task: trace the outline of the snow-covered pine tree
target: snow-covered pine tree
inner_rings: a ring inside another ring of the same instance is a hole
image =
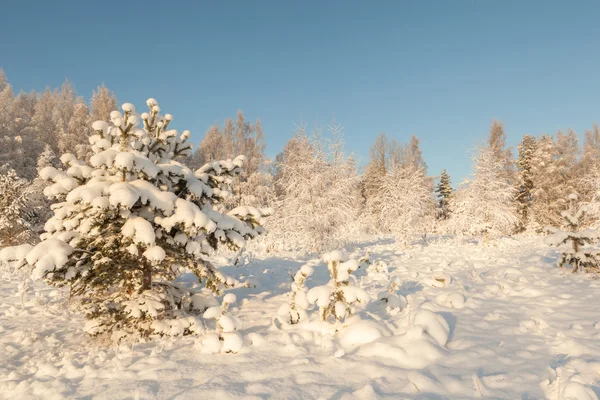
[[[332,320],[336,322],[342,321],[356,312],[355,305],[359,303],[366,304],[370,299],[369,295],[361,288],[355,285],[353,272],[357,270],[360,264],[356,259],[348,259],[347,253],[343,250],[336,250],[323,255],[323,260],[326,264],[331,277],[330,282],[326,285],[318,286],[310,289],[307,294],[307,299],[309,303],[316,304],[319,308],[321,320],[325,321]]]
[[[47,167],[40,171],[40,176],[53,182],[43,192],[57,201],[53,206],[54,216],[46,223],[42,241],[25,256],[33,278],[41,278],[53,285],[70,287],[72,296],[80,296],[88,322],[85,328],[90,335],[110,333],[117,339],[124,333],[159,334],[186,334],[201,331],[204,325],[197,318],[203,310],[196,310],[190,298],[195,294],[173,282],[185,268],[191,270],[206,287],[216,292],[231,284],[231,280],[212,267],[203,257],[222,246],[237,249],[262,232],[261,220],[269,211],[248,207],[237,207],[224,215],[213,208],[228,196],[232,178],[241,172],[243,157],[232,160],[211,162],[194,172],[175,160],[187,157],[190,147],[187,143],[189,130],[180,135],[169,127],[172,118],[171,114],[159,115],[160,109],[155,99],[148,99],[149,112],[138,115],[130,102],[122,105],[123,112],[112,111],[109,122],[95,121],[92,126],[95,133],[90,139],[93,153],[89,165],[69,154],[60,157],[66,170]]]
[[[588,229],[580,230],[587,212],[587,207],[584,205],[578,207],[576,204],[577,200],[577,194],[571,194],[568,199],[570,206],[569,210],[562,212],[565,230],[561,230],[554,228],[548,228],[553,233],[544,240],[549,245],[554,246],[567,245],[557,263],[560,268],[567,264],[573,266],[573,273],[581,269],[587,272],[600,272],[600,250],[596,248],[583,247],[586,245],[597,244],[600,240],[600,231],[593,229]]]
[[[31,225],[28,221],[29,212],[25,206],[25,195],[28,183],[25,179],[18,177],[14,170],[10,169],[6,172],[0,174],[0,247],[12,246],[29,242],[33,237],[30,229]]]
[[[451,185],[450,177],[445,168],[441,174],[438,184],[435,190],[437,195],[438,205],[437,212],[436,216],[438,220],[446,220],[450,217],[451,211],[451,198],[453,193],[453,189]]]
[[[529,135],[525,135],[518,146],[518,156],[517,165],[518,171],[519,191],[516,198],[518,205],[518,212],[520,220],[517,230],[523,232],[530,224],[530,210],[532,199],[532,191],[534,186],[532,178],[532,160],[536,147],[537,142],[535,137]]]
[[[514,199],[517,190],[506,181],[505,174],[506,169],[502,162],[496,162],[494,155],[489,146],[483,146],[478,148],[473,160],[474,175],[472,179],[467,179],[456,193],[454,200],[455,208],[452,220],[452,229],[456,234],[473,236],[487,239],[496,236],[512,232],[518,220]]]

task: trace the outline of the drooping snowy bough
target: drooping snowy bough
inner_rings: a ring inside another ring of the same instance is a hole
[[[600,242],[600,231],[593,229],[578,230],[581,226],[587,212],[587,206],[584,205],[576,208],[575,203],[578,197],[574,194],[569,195],[570,209],[561,213],[567,230],[560,230],[551,227],[547,229],[553,233],[545,239],[546,244],[553,246],[570,245],[569,247],[565,247],[563,252],[557,263],[560,268],[566,264],[573,266],[573,273],[581,269],[587,272],[600,272],[600,249],[587,247],[584,245],[591,245]]]
[[[194,305],[207,303],[191,297],[200,295],[173,283],[187,268],[215,294],[233,283],[202,258],[224,245],[235,251],[244,246],[247,239],[254,238],[263,232],[262,219],[271,212],[251,207],[239,207],[227,212],[223,212],[222,201],[230,195],[230,186],[234,177],[240,174],[244,160],[243,155],[233,160],[211,162],[194,172],[176,160],[189,154],[189,130],[180,134],[168,128],[173,117],[169,114],[162,116],[156,100],[148,99],[149,112],[139,115],[131,103],[122,104],[123,112],[113,111],[108,122],[98,120],[92,124],[94,134],[90,139],[93,154],[88,165],[71,154],[62,155],[61,161],[67,167],[63,170],[47,167],[40,171],[41,177],[52,182],[43,192],[57,202],[52,207],[55,215],[46,223],[42,241],[27,254],[25,261],[32,269],[32,276],[58,286],[69,285],[72,295],[81,298],[88,321],[86,331],[92,335],[107,333],[173,334],[177,335],[197,333],[205,328],[200,316],[206,309],[199,309]]]

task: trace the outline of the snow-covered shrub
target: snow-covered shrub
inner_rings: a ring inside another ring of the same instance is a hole
[[[352,273],[359,268],[359,261],[355,259],[349,259],[345,251],[341,250],[336,250],[323,255],[323,260],[326,264],[331,277],[330,283],[324,285],[315,287],[309,290],[307,296],[308,302],[312,304],[316,304],[319,308],[321,319],[326,322],[331,318],[336,321],[340,321],[355,313],[355,309],[354,305],[358,303],[367,303],[370,299],[369,295],[361,288],[355,285],[355,281]]]
[[[573,266],[573,273],[581,269],[587,272],[593,271],[598,272],[600,265],[600,250],[583,246],[599,243],[600,239],[600,231],[592,229],[577,230],[581,226],[587,212],[587,206],[584,205],[576,208],[575,203],[578,195],[572,194],[569,197],[570,205],[570,209],[561,213],[566,230],[560,230],[556,228],[547,228],[553,233],[545,239],[547,245],[556,246],[570,244],[570,247],[565,247],[562,254],[557,263],[560,268],[566,264]]]
[[[306,263],[293,277],[293,281],[291,285],[290,300],[289,304],[283,304],[278,311],[278,315],[282,317],[287,322],[291,324],[296,324],[302,320],[306,319],[307,315],[306,311],[309,307],[309,303],[307,299],[307,290],[305,285],[308,277],[312,275],[314,266],[313,263]]]
[[[214,306],[207,309],[202,316],[206,319],[211,319],[216,321],[216,328],[215,333],[206,333],[200,338],[199,345],[203,352],[212,353],[238,353],[244,343],[241,335],[237,331],[242,328],[242,322],[236,317],[229,314],[228,307],[236,301],[236,296],[231,293],[227,293],[223,298],[222,306]]]
[[[217,293],[234,283],[205,260],[205,256],[224,246],[235,251],[263,232],[262,219],[270,211],[241,206],[225,213],[220,205],[229,195],[232,179],[241,173],[244,158],[209,163],[194,172],[176,160],[187,157],[191,147],[186,143],[191,133],[185,130],[181,135],[168,127],[173,117],[169,114],[162,116],[156,100],[148,99],[149,112],[138,114],[131,103],[122,104],[123,112],[113,111],[108,122],[98,120],[92,124],[94,135],[90,137],[92,155],[87,164],[68,153],[60,158],[66,169],[59,169],[49,166],[40,170],[40,176],[52,183],[44,189],[44,194],[56,201],[52,208],[55,215],[46,222],[41,242],[26,255],[25,261],[31,268],[31,276],[57,286],[69,285],[72,296],[80,297],[88,320],[86,329],[89,334],[115,333],[119,338],[123,333],[166,334],[166,326],[155,321],[169,322],[174,334],[191,334],[202,330],[196,316],[203,311],[197,309],[191,299],[195,292],[172,283],[186,269],[192,271],[207,288]]]
[[[28,187],[28,181],[19,177],[14,170],[10,169],[5,173],[0,173],[0,247],[5,246],[11,246],[22,243],[31,241],[32,237],[31,225],[28,217],[30,213],[26,208],[26,191]]]
[[[397,293],[398,290],[402,284],[402,280],[398,277],[394,277],[390,282],[388,290],[383,292],[379,293],[378,298],[385,306],[386,311],[391,314],[394,315],[403,310],[407,305],[407,299],[403,296]]]
[[[376,274],[388,274],[388,265],[382,260],[378,260],[378,261],[369,265],[367,269],[369,275]]]

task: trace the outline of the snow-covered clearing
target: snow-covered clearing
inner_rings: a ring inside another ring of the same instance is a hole
[[[323,325],[313,322],[289,326],[274,320],[281,305],[287,303],[292,275],[309,259],[259,257],[242,267],[222,267],[225,272],[240,280],[253,282],[257,287],[232,289],[239,301],[231,307],[243,323],[244,346],[239,354],[205,354],[195,337],[172,338],[116,348],[90,339],[83,333],[83,317],[67,305],[65,293],[36,282],[24,287],[21,276],[2,270],[0,289],[0,397],[58,399],[67,397],[93,399],[184,399],[271,398],[278,399],[475,398],[593,398],[600,393],[600,312],[597,307],[600,284],[591,274],[571,274],[569,269],[556,268],[557,251],[546,246],[541,239],[504,239],[491,246],[436,244],[401,252],[389,238],[348,247],[352,256],[360,257],[369,249],[372,261],[384,260],[390,272],[370,275],[362,268],[354,273],[374,300],[357,314],[363,321],[341,327],[337,337],[323,332]],[[390,279],[397,276],[403,281],[398,293],[409,297],[409,307],[391,316],[376,299],[379,293],[388,289]],[[308,288],[324,284],[329,280],[326,267],[320,264],[306,283]]]

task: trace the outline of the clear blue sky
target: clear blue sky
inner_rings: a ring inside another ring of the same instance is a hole
[[[581,134],[600,118],[600,1],[448,1],[212,1],[16,1],[0,0],[3,17],[0,26],[0,64],[16,90],[41,90],[47,86],[57,87],[67,78],[87,100],[94,88],[103,82],[117,94],[120,102],[130,101],[141,106],[147,97],[156,97],[164,111],[174,114],[176,129],[191,129],[197,142],[209,125],[243,110],[249,118],[260,117],[266,132],[269,157],[277,154],[292,134],[293,123],[301,120],[326,122],[335,116],[346,128],[347,148],[364,162],[374,137],[382,131],[404,142],[414,133],[421,138],[424,156],[433,175],[446,166],[456,184],[471,170],[467,149],[484,137],[493,118],[504,121],[511,145],[516,145],[523,134],[553,133],[559,129],[572,128]]]

